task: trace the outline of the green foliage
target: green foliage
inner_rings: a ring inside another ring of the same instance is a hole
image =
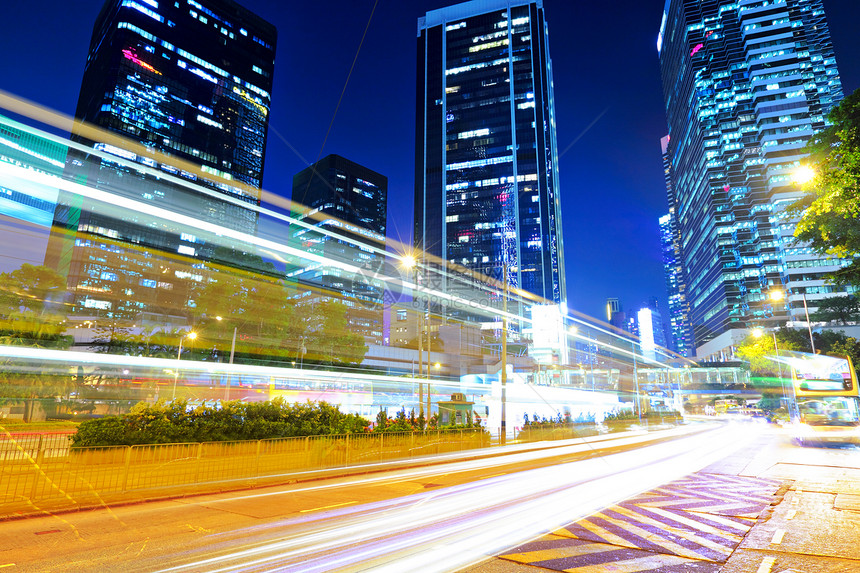
[[[856,369],[860,362],[860,341],[852,337],[846,337],[842,334],[842,340],[837,340],[833,341],[828,349],[827,353],[832,355],[843,356],[849,356]]]
[[[63,335],[65,329],[65,317],[63,313],[62,300],[66,292],[66,280],[55,271],[47,267],[25,264],[20,268],[8,273],[0,273],[0,344],[46,348],[67,349],[73,342],[73,337]]]
[[[747,336],[737,348],[736,355],[741,359],[748,363],[752,374],[756,376],[776,375],[780,372],[779,364],[768,356],[775,356],[776,352],[772,333],[765,332],[758,337],[753,334]],[[804,335],[802,331],[786,328],[782,328],[775,333],[779,350],[805,351],[810,352],[809,341]]]
[[[855,258],[860,252],[860,89],[843,100],[828,116],[832,125],[814,136],[807,144],[806,151],[810,154],[806,162],[815,172],[815,177],[803,187],[807,195],[791,207],[794,214],[802,214],[795,231],[795,238],[808,242],[817,253],[853,260],[849,265],[833,273],[829,277],[838,284],[860,285],[860,258]]]
[[[220,251],[215,253],[218,260],[233,261],[229,267],[212,266],[208,279],[195,295],[197,304],[194,310],[195,331],[200,335],[196,347],[215,357],[229,356],[235,331],[236,335],[234,361],[240,363],[254,363],[274,361],[300,361],[304,364],[350,365],[357,366],[362,362],[368,349],[362,336],[349,331],[347,320],[347,306],[334,300],[320,299],[310,303],[297,304],[288,285],[259,257]]]
[[[855,296],[848,295],[844,296],[835,296],[819,301],[817,311],[811,315],[811,320],[828,322],[835,321],[843,325],[856,320],[860,310],[860,301]]]
[[[80,425],[77,433],[72,439],[73,447],[248,440],[317,435],[360,433],[367,431],[367,421],[357,415],[340,412],[339,408],[325,402],[298,404],[289,404],[279,398],[268,402],[246,403],[236,401],[224,403],[221,408],[202,406],[189,410],[187,401],[179,400],[169,403],[160,400],[157,404],[139,403],[128,414],[84,421]]]

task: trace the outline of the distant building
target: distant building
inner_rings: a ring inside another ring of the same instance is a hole
[[[509,285],[532,293],[555,305],[566,301],[564,277],[555,117],[551,63],[548,48],[548,33],[542,0],[475,0],[428,12],[418,20],[418,51],[415,204],[415,246],[437,258],[501,280],[507,267]],[[473,297],[472,287],[462,287],[444,274],[439,290]],[[527,309],[512,303],[508,310],[527,319]]]
[[[627,316],[623,309],[623,305],[618,298],[607,298],[606,309],[607,322],[608,322],[613,326],[624,331],[628,331]]]
[[[659,33],[658,47],[670,139],[666,139],[666,163],[670,170],[671,204],[680,239],[680,255],[686,282],[685,296],[696,348],[714,341],[706,355],[731,345],[731,330],[782,325],[788,320],[803,320],[802,293],[806,294],[812,305],[836,291],[823,277],[848,262],[837,257],[814,255],[806,246],[793,244],[794,221],[784,211],[801,193],[792,180],[792,171],[805,156],[802,148],[813,135],[827,126],[826,116],[843,95],[822,0],[714,0],[710,2],[667,0]],[[774,302],[768,295],[773,290],[788,291],[787,302]],[[673,319],[683,302],[670,302]]]
[[[384,300],[385,292],[381,278],[385,275],[385,242],[388,187],[388,178],[338,155],[329,155],[295,175],[293,181],[292,200],[305,208],[293,212],[292,217],[298,222],[290,225],[290,245],[318,257],[300,266],[288,269],[288,277],[298,283],[305,303],[322,297],[336,300],[348,306],[347,318],[351,332],[361,333],[369,344],[383,344],[383,309],[390,301]]]
[[[95,23],[75,117],[103,131],[76,130],[73,140],[105,155],[95,156],[80,152],[69,155],[68,174],[77,182],[135,202],[121,214],[102,203],[67,192],[61,192],[46,261],[68,277],[73,312],[128,319],[144,312],[181,313],[194,302],[189,299],[200,265],[214,256],[218,232],[206,237],[166,218],[153,219],[149,209],[162,208],[254,236],[258,213],[248,208],[260,204],[276,38],[275,27],[231,0],[210,0],[174,2],[107,0]],[[113,134],[143,144],[133,150]]]
[[[622,311],[620,302],[618,298],[607,298],[606,309],[607,322],[611,322],[616,312]]]

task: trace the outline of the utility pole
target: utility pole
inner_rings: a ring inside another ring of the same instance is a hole
[[[235,348],[237,333],[237,327],[234,327],[229,360],[229,364],[232,365],[234,361]],[[229,400],[230,389],[232,376],[232,370],[231,368],[228,374],[227,382],[225,390],[225,401]]]
[[[500,443],[503,447],[506,443],[506,388],[507,374],[506,370],[507,342],[507,306],[508,284],[508,274],[507,265],[503,264],[503,305],[502,328],[501,373],[500,377],[501,383],[501,430]]]
[[[426,398],[427,402],[426,407],[428,422],[431,416],[431,401],[430,382],[431,360],[431,352],[432,348],[431,343],[431,318],[430,299],[428,295],[427,304],[427,315],[426,319],[427,339],[427,350],[426,373]],[[429,283],[429,280],[424,282]]]

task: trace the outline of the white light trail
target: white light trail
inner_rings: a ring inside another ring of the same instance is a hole
[[[162,570],[166,572],[201,570],[216,572],[251,571],[374,571],[398,573],[405,571],[440,572],[455,571],[636,494],[698,470],[749,444],[756,436],[747,428],[730,426],[626,452],[513,473],[400,498],[400,503],[368,504],[275,523],[261,531],[246,531],[239,541],[208,548],[209,556]]]

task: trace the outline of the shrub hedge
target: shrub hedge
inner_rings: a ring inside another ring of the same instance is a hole
[[[177,400],[169,403],[162,401],[152,404],[142,402],[134,406],[128,414],[84,421],[79,425],[77,433],[71,437],[74,447],[250,440],[316,435],[362,433],[368,430],[368,422],[360,416],[341,412],[338,407],[325,402],[293,404],[278,398],[271,401],[252,403],[236,401],[223,403],[220,407],[204,406],[189,408],[186,400]]]

